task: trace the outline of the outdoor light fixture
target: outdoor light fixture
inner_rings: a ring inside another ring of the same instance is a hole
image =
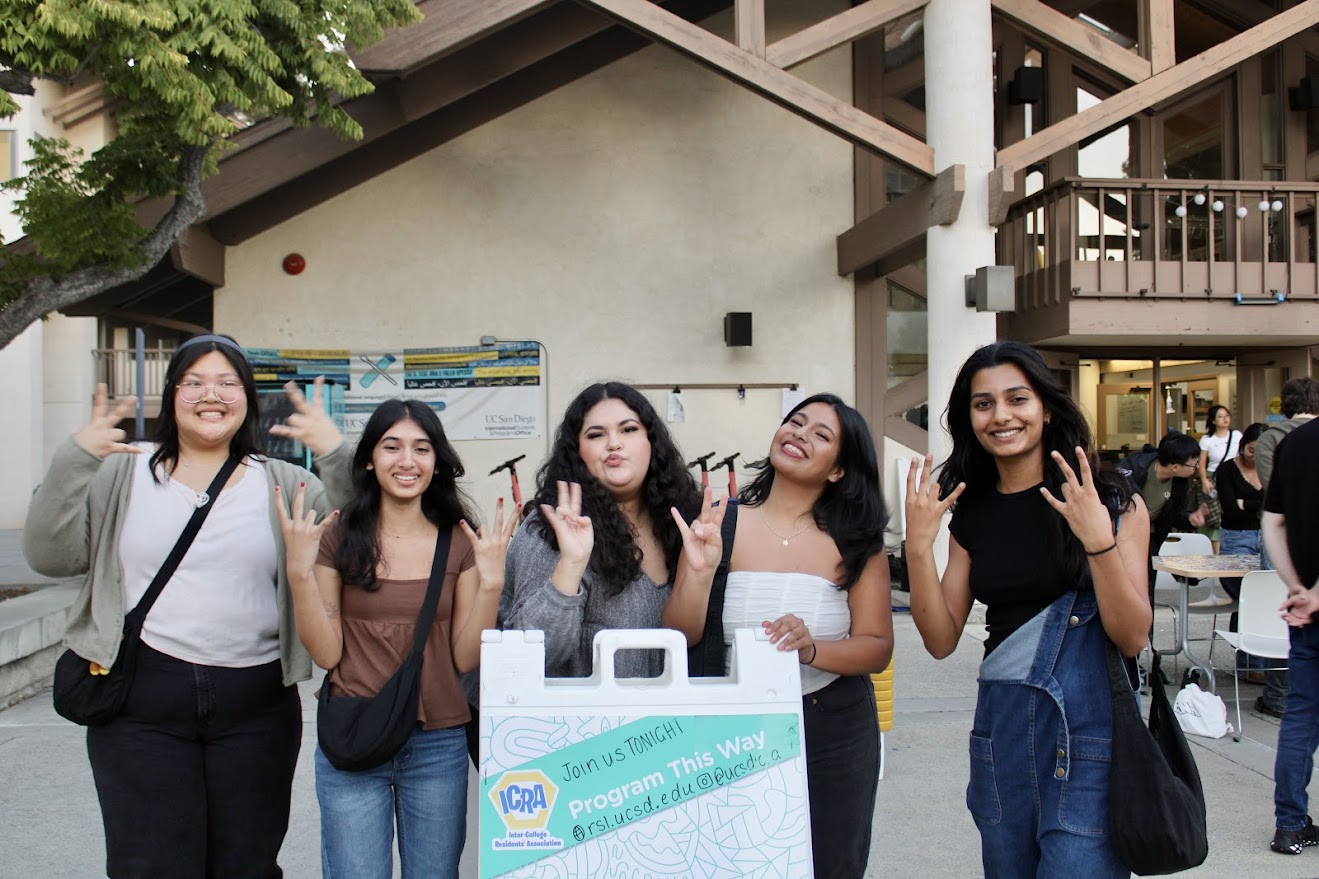
[[[1203,206],[1208,202],[1210,209],[1216,213],[1222,213],[1230,203],[1219,197],[1213,198],[1211,202],[1207,187],[1195,193],[1190,199],[1190,204],[1197,206]],[[1260,213],[1277,213],[1282,211],[1285,206],[1283,201],[1274,193],[1269,193],[1266,197],[1262,197],[1256,204]],[[1249,214],[1249,208],[1244,202],[1235,205],[1234,212],[1238,219],[1245,219]],[[1184,202],[1176,205],[1173,211],[1174,215],[1179,218],[1185,218],[1189,212],[1188,204]]]
[[[1043,99],[1045,86],[1045,74],[1043,69],[1039,67],[1023,66],[1015,70],[1012,78],[1008,83],[1007,99],[1009,104],[1016,105],[1037,103]]]

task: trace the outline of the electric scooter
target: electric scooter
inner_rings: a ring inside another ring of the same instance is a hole
[[[521,511],[523,502],[515,466],[517,462],[522,460],[527,456],[524,454],[504,462],[492,470],[489,475],[493,476],[502,470],[506,469],[510,472],[511,484],[511,491],[516,510]]]
[[[735,498],[737,494],[737,489],[735,469],[733,463],[736,458],[740,457],[740,453],[735,453],[723,459],[712,466],[711,469],[716,470],[722,467],[728,467],[728,498]]]
[[[703,490],[709,486],[708,466],[708,462],[717,452],[713,452],[698,457],[686,465],[689,468],[699,466],[701,471],[701,484]]]

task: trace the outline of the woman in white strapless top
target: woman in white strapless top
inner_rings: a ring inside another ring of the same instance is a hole
[[[706,509],[690,528],[679,520],[687,544],[663,618],[663,625],[683,631],[692,647],[727,670],[732,634],[739,627],[762,626],[779,649],[796,651],[802,667],[803,706],[814,869],[816,877],[862,877],[868,862],[879,762],[879,741],[873,689],[867,676],[887,667],[893,647],[889,576],[882,539],[886,521],[873,440],[862,416],[834,395],[820,394],[806,399],[780,424],[759,474],[740,495],[741,503]],[[722,521],[730,506],[737,518],[725,587],[711,590],[723,552]],[[704,559],[698,570],[691,559]]]

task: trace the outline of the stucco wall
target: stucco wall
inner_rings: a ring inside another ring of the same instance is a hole
[[[805,391],[831,390],[850,400],[854,392],[853,285],[835,271],[835,236],[852,223],[852,162],[850,145],[662,47],[650,47],[534,102],[228,251],[226,287],[215,295],[215,326],[251,346],[396,348],[402,346],[476,345],[482,335],[541,339],[549,350],[550,425],[554,427],[572,394],[591,381],[610,376],[642,384],[798,382]],[[672,428],[688,458],[711,451],[761,458],[780,415],[779,390],[684,390],[687,421]],[[543,440],[460,443],[475,498],[487,510],[507,486],[506,476],[486,477],[491,466],[524,452],[524,486],[543,456]],[[845,99],[850,96],[850,49],[842,48],[796,69],[808,80]],[[731,350],[722,341],[722,317],[728,311],[754,312],[754,347]],[[811,21],[846,4],[803,3],[775,5],[770,31],[797,27],[798,10],[809,8]],[[308,268],[298,277],[283,274],[280,261],[290,251],[303,254]],[[706,24],[727,34],[731,15]],[[666,390],[649,394],[663,413]]]

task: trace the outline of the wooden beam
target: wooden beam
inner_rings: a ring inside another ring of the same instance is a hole
[[[1151,62],[1152,73],[1159,73],[1174,66],[1176,62],[1173,0],[1139,0],[1139,44],[1143,56]]]
[[[922,455],[928,453],[928,432],[900,416],[887,416],[883,422],[883,434]],[[931,419],[937,418],[932,410],[930,414]]]
[[[173,268],[216,287],[222,287],[225,283],[225,246],[212,237],[204,226],[194,225],[183,232],[171,247],[169,256]]]
[[[842,45],[849,43],[882,28],[890,22],[924,7],[930,0],[869,0],[861,4],[778,41],[768,47],[764,57],[776,67],[787,69]]]
[[[115,310],[105,313],[103,317],[116,319],[125,322],[146,324],[187,333],[191,335],[210,333],[211,329],[202,325],[136,311]]]
[[[474,43],[490,33],[551,5],[556,0],[423,0],[418,6],[424,17],[421,22],[399,29],[391,29],[382,40],[369,47],[351,50],[350,55],[359,71],[376,76],[397,76],[452,52]]]
[[[965,165],[950,166],[933,179],[921,184],[900,198],[862,220],[837,238],[838,272],[840,276],[846,276],[860,269],[883,261],[901,253],[906,257],[914,247],[923,250],[925,232],[932,226],[950,224],[957,218],[965,191]],[[877,272],[884,275],[887,269],[881,268]],[[914,261],[908,258],[900,266]]]
[[[1000,165],[990,172],[989,177],[988,197],[989,201],[988,212],[988,221],[991,226],[997,226],[1005,222],[1009,208],[1016,200],[1019,194],[1016,190],[1017,176],[1014,168]]]
[[[1319,0],[1306,0],[1299,4],[1226,41],[1192,58],[1136,84],[1090,108],[1044,129],[1028,138],[999,151],[996,165],[1016,170],[1024,168],[1082,140],[1120,123],[1132,115],[1175,95],[1188,91],[1203,82],[1295,35],[1319,24]]]
[[[893,416],[901,417],[905,412],[928,400],[928,369],[888,389],[884,403],[884,413],[886,417]]]
[[[743,50],[759,58],[764,58],[766,54],[765,15],[764,0],[734,0],[735,37],[737,46]]]
[[[1010,18],[1027,29],[1054,42],[1112,74],[1128,82],[1141,82],[1151,75],[1151,62],[1111,42],[1094,29],[1086,26],[1036,0],[991,0],[993,9]]]
[[[754,92],[859,146],[864,147],[927,176],[934,175],[933,152],[929,146],[818,88],[725,41],[705,30],[645,0],[579,0],[649,38],[669,46]]]

